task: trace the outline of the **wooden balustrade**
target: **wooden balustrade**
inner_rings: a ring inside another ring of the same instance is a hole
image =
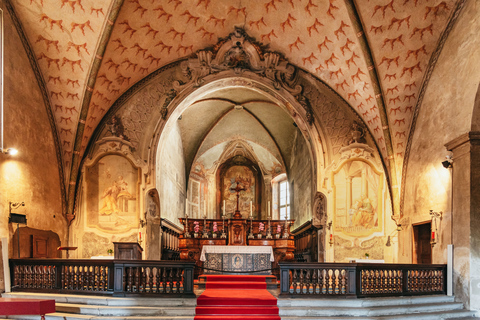
[[[350,296],[363,297],[417,295],[438,294],[446,294],[446,265],[382,264],[375,264],[365,263],[361,264],[351,263],[340,264],[336,263],[287,263],[279,262],[280,272],[281,295],[295,295],[328,296]]]
[[[143,295],[169,295],[193,296],[193,279],[195,263],[186,261],[151,261],[111,260],[76,260],[54,259],[10,259],[10,266],[12,273],[12,291],[22,291],[68,293],[99,294],[118,296]]]

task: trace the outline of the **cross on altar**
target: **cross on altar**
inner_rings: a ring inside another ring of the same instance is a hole
[[[242,217],[242,216],[239,209],[239,193],[246,190],[241,184],[237,182],[235,188],[230,188],[230,191],[236,192],[237,194],[237,203],[235,213],[233,217],[233,218],[237,219],[241,219]]]

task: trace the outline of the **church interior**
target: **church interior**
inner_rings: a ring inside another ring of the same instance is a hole
[[[480,2],[476,0],[228,0],[0,0],[2,19],[0,199],[0,233],[3,261],[0,272],[0,293],[8,289],[8,259],[54,258],[73,259],[108,259],[119,250],[115,243],[139,243],[141,260],[196,261],[196,266],[220,267],[217,263],[199,261],[203,245],[273,247],[273,268],[281,261],[309,263],[348,263],[368,260],[388,264],[446,264],[453,261],[453,294],[467,309],[480,310],[480,219]]]

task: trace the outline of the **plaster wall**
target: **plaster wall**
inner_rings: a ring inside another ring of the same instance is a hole
[[[292,158],[290,171],[288,175],[289,185],[290,183],[291,196],[290,200],[292,204],[293,212],[292,218],[296,220],[291,230],[293,230],[312,218],[312,180],[313,180],[311,167],[312,169],[311,156],[307,144],[300,131],[297,129],[294,141],[294,151]]]
[[[480,15],[480,5],[477,0],[468,1],[447,40],[430,79],[420,111],[417,122],[407,169],[405,189],[404,208],[403,213],[409,220],[410,224],[430,220],[429,210],[442,211],[444,216],[438,227],[439,242],[433,249],[433,263],[446,263],[447,255],[447,245],[452,242],[451,227],[451,176],[449,170],[442,167],[441,163],[448,153],[445,148],[445,144],[470,130],[473,107],[480,77]],[[411,227],[402,236],[399,261],[407,263],[412,262],[412,244]],[[460,220],[456,223],[468,223]]]
[[[176,121],[169,131],[165,132],[166,136],[164,143],[159,146],[157,160],[157,186],[160,199],[160,216],[179,226],[180,226],[178,218],[184,216],[185,209],[186,185],[185,160],[181,136],[180,127]]]
[[[55,231],[60,236],[60,240],[65,243],[67,227],[62,214],[60,183],[59,173],[52,131],[39,86],[31,67],[24,48],[5,6],[4,1],[0,1],[0,6],[4,14],[4,108],[4,147],[16,147],[20,152],[15,156],[0,155],[0,237],[7,237],[9,241],[9,254],[11,258],[13,250],[11,238],[16,228],[13,224],[8,224],[9,208],[9,201],[16,202],[25,202],[25,206],[14,211],[27,215],[27,225],[32,228]]]

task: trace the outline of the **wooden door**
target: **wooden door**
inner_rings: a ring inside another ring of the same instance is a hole
[[[420,224],[413,226],[413,238],[414,242],[413,249],[413,263],[424,264],[432,264],[432,254],[430,241],[431,239],[431,222]]]

